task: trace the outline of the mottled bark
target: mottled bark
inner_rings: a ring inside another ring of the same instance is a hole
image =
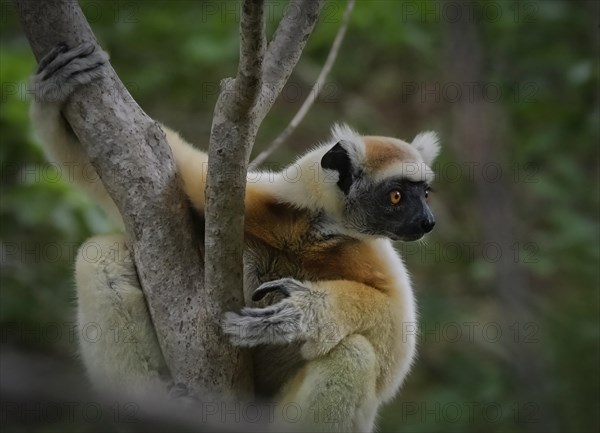
[[[240,25],[240,59],[236,78],[223,80],[220,96],[216,104],[211,131],[206,193],[205,243],[207,253],[205,257],[205,289],[217,300],[221,311],[238,310],[243,304],[243,262],[244,205],[245,183],[249,153],[252,148],[258,127],[251,117],[250,112],[261,90],[261,71],[266,44],[263,0],[244,0]],[[233,366],[232,371],[243,369],[248,381],[244,383],[246,390],[251,391],[251,364],[248,352],[232,346],[220,330],[214,334],[221,342],[221,350],[211,355],[214,362]]]
[[[222,311],[238,309],[243,303],[243,251],[244,201],[249,158],[259,126],[281,91],[298,60],[309,36],[316,22],[324,1],[306,0],[291,1],[271,43],[266,48],[263,0],[244,0],[242,8],[240,31],[240,61],[236,78],[223,80],[220,95],[215,108],[211,132],[206,193],[205,255],[206,288],[211,294],[211,298],[219,298]],[[247,353],[229,346],[223,335],[219,333],[218,338],[223,342],[222,353],[213,355],[216,362],[231,363],[233,359],[247,366]]]

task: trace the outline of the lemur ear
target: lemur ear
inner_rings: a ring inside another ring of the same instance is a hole
[[[339,174],[339,179],[337,183],[338,187],[347,195],[354,180],[352,162],[348,152],[344,146],[344,142],[340,141],[331,148],[321,159],[321,167],[325,169],[337,170]]]
[[[430,167],[439,153],[440,147],[439,142],[439,138],[436,132],[430,131],[426,131],[418,134],[410,144],[418,150],[422,157],[424,162]]]

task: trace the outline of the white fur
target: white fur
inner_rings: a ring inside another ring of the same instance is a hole
[[[340,215],[342,211],[342,200],[343,194],[337,186],[338,176],[337,171],[323,169],[320,162],[323,156],[333,145],[328,143],[316,148],[285,168],[280,173],[265,173],[260,179],[261,186],[284,202],[312,210],[318,210],[324,208],[327,213],[333,216]]]
[[[411,145],[417,149],[421,155],[423,160],[426,165],[431,166],[431,165],[439,153],[440,148],[439,141],[439,137],[436,132],[432,131],[426,131],[418,134],[412,141]]]
[[[346,124],[341,123],[333,126],[331,132],[331,138],[327,141],[316,146],[280,172],[261,171],[249,173],[248,178],[249,183],[260,186],[278,197],[283,201],[313,210],[323,209],[329,214],[334,217],[341,215],[343,194],[337,186],[339,175],[337,171],[321,168],[321,159],[336,143],[343,142],[344,147],[348,152],[353,165],[362,166],[365,160],[365,142],[361,135]],[[416,182],[421,181],[431,183],[434,179],[434,174],[430,166],[439,151],[438,137],[435,132],[429,131],[418,134],[410,144],[398,139],[393,139],[398,145],[403,147],[412,156],[405,161],[395,163],[372,174],[374,182],[392,176],[400,176]]]
[[[56,104],[35,102],[31,105],[30,112],[31,121],[35,126],[35,133],[43,143],[53,143],[44,147],[47,159],[55,165],[63,176],[63,180],[70,182],[76,185],[99,204],[113,222],[122,228],[124,227],[122,218],[115,204],[107,192],[96,171],[74,134],[70,131],[61,115],[59,108]]]
[[[93,385],[107,396],[118,390],[124,401],[128,398],[144,399],[155,396],[166,395],[169,380],[163,376],[167,371],[137,277],[134,265],[122,235],[92,237],[82,245],[78,253],[75,272],[78,300],[78,331],[80,351]]]
[[[258,184],[285,202],[291,203],[312,210],[324,209],[328,214],[334,217],[341,215],[343,194],[337,186],[339,175],[337,171],[321,168],[321,158],[337,143],[342,141],[351,159],[354,164],[361,164],[365,158],[365,146],[362,136],[345,124],[337,124],[332,127],[331,137],[328,141],[318,145],[278,173],[266,172],[250,173],[247,178],[254,184]]]
[[[415,299],[409,274],[403,261],[389,239],[377,239],[378,249],[380,253],[380,259],[385,262],[389,271],[393,273],[395,294],[396,310],[397,314],[393,317],[395,321],[394,326],[397,332],[397,337],[394,348],[390,348],[390,352],[395,356],[391,359],[387,360],[393,373],[388,376],[390,380],[383,388],[381,397],[383,402],[389,401],[396,395],[409,372],[415,357],[416,349],[417,312]]]
[[[356,166],[360,166],[364,162],[365,156],[365,144],[363,138],[360,134],[344,123],[337,123],[332,128],[331,132],[332,138],[329,148],[341,141],[347,143],[344,147],[348,152],[351,160]]]

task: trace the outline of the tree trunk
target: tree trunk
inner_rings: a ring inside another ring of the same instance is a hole
[[[80,140],[105,186],[122,214],[140,281],[162,351],[174,382],[184,384],[193,391],[214,394],[224,389],[238,389],[236,375],[248,378],[248,374],[239,365],[235,371],[231,364],[215,363],[210,355],[222,350],[222,341],[215,337],[213,318],[220,314],[218,294],[205,291],[201,251],[202,242],[194,234],[190,210],[169,147],[159,126],[143,112],[111,69],[110,77],[78,89],[64,108],[63,114]],[[63,42],[72,47],[84,42],[96,40],[77,2],[70,0],[17,0],[15,4],[27,37],[38,60],[57,44]]]

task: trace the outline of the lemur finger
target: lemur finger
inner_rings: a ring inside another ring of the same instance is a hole
[[[240,311],[240,315],[255,317],[263,317],[276,314],[285,308],[285,303],[280,302],[273,305],[259,308],[245,307]]]
[[[288,343],[302,337],[301,322],[301,314],[292,304],[284,304],[283,308],[277,313],[262,317],[238,315],[234,313],[226,313],[223,323],[223,331],[230,336],[230,341],[235,345],[248,347],[263,344],[279,344]]]
[[[59,52],[54,59],[48,62],[41,72],[41,79],[45,80],[52,75],[58,70],[66,65],[74,59],[87,56],[93,53],[96,47],[92,42],[85,42],[70,50],[65,52]]]
[[[253,334],[252,341],[256,340],[256,336],[251,327],[246,324],[243,317],[235,313],[229,312],[224,314],[224,318],[222,324],[222,329],[225,334],[229,336],[231,343],[236,346],[250,346],[252,345],[250,341],[246,341],[246,337],[251,333]]]
[[[36,74],[38,74],[44,70],[48,64],[54,60],[59,53],[65,52],[68,48],[65,43],[61,43],[51,49],[40,61],[36,70]]]
[[[294,279],[290,278],[282,278],[284,279],[275,280],[264,283],[255,290],[252,296],[252,301],[258,301],[262,299],[269,293],[274,291],[278,291],[284,295],[284,296],[289,297],[292,292],[306,290],[308,289],[298,281]]]
[[[103,51],[98,49],[82,57],[78,56],[72,58],[53,73],[46,81],[52,80],[54,82],[59,85],[64,83],[67,84],[86,84],[91,81],[92,77],[86,74],[103,65],[108,61],[108,55]]]
[[[58,47],[56,56],[52,59],[41,73],[34,76],[31,84],[37,101],[53,103],[63,103],[79,86],[87,84],[106,75],[107,69],[103,67],[108,61],[108,54],[92,43],[85,43],[67,52],[61,52],[62,48]]]

